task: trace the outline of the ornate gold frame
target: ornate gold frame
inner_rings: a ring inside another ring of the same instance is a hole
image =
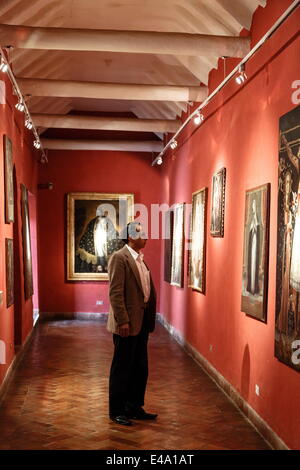
[[[85,192],[83,193],[69,193],[67,196],[67,280],[72,281],[104,281],[108,280],[108,274],[99,272],[100,273],[75,272],[75,200],[92,201],[96,201],[109,203],[109,201],[127,201],[127,223],[133,220],[134,194],[100,193],[89,193]]]

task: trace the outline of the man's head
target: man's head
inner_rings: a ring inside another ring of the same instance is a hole
[[[131,222],[127,224],[126,231],[126,236],[123,240],[132,248],[137,252],[144,248],[146,244],[147,240],[147,238],[146,234],[143,230],[143,229],[142,225],[138,222]]]

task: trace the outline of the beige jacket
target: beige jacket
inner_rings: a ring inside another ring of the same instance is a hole
[[[109,291],[110,307],[107,325],[108,331],[118,334],[118,326],[128,322],[130,327],[129,334],[133,337],[140,332],[142,324],[144,312],[144,296],[139,273],[136,263],[126,246],[116,252],[111,257],[108,264],[108,273],[110,282]],[[150,274],[150,286],[151,284],[149,303],[149,308],[145,311],[148,315],[149,332],[153,332],[155,327],[156,305],[156,294],[152,279]]]

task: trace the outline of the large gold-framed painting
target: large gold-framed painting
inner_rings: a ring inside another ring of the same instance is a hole
[[[267,299],[268,277],[268,256],[269,234],[269,219],[270,197],[270,184],[266,184],[246,191],[244,237],[242,287],[241,310],[248,315],[265,322],[267,318]]]
[[[11,239],[5,238],[6,258],[6,304],[7,308],[11,306],[14,302],[14,266],[13,243],[13,239]]]
[[[224,237],[224,223],[225,201],[225,194],[226,172],[226,168],[222,168],[213,175],[212,186],[212,194],[211,217],[210,234],[214,237]]]
[[[172,248],[171,281],[171,285],[179,287],[183,287],[183,273],[184,251],[184,203],[174,205],[174,218],[173,233]]]
[[[277,248],[276,293],[275,351],[275,356],[282,362],[300,372],[300,105],[280,118],[280,123],[278,189]]]
[[[207,207],[207,196],[208,192],[207,188],[204,188],[192,194],[192,209],[191,232],[191,250],[189,262],[189,287],[190,287],[202,293],[205,293],[205,281],[206,259],[206,229]]]
[[[127,223],[133,220],[134,198],[134,194],[92,193],[68,193],[67,198],[67,279],[75,281],[102,280],[108,280],[107,267],[110,256],[116,251],[124,246],[122,235]]]
[[[29,208],[28,201],[28,191],[26,187],[21,183],[21,198],[22,220],[22,227],[23,249],[24,278],[25,299],[29,298],[34,294],[33,287],[32,261],[32,259],[30,228]]]
[[[5,189],[5,222],[7,223],[14,222],[14,199],[13,176],[13,162],[12,143],[11,139],[6,135],[4,135],[3,138],[4,162]]]

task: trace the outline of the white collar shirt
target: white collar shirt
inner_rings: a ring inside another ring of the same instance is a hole
[[[148,302],[150,295],[150,274],[148,269],[143,261],[143,255],[142,253],[138,253],[134,250],[128,245],[126,243],[126,246],[136,263],[139,273],[143,290],[144,296],[144,303]]]

